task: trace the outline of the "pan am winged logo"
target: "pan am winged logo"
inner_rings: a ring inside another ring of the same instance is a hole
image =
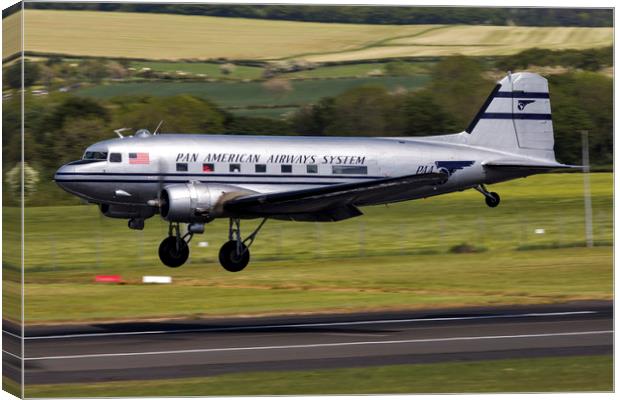
[[[532,103],[536,101],[534,100],[519,100],[518,103],[518,110],[522,111],[523,110],[524,110],[527,105]]]
[[[443,172],[450,176],[456,171],[470,166],[474,164],[474,161],[436,161],[435,164],[439,172]]]

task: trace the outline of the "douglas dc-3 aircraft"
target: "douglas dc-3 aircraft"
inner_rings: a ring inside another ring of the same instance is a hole
[[[153,134],[141,129],[132,136],[103,141],[87,147],[82,160],[63,165],[54,176],[57,184],[67,191],[99,206],[104,216],[128,219],[129,229],[143,229],[145,220],[159,213],[169,224],[169,234],[158,247],[161,262],[170,267],[180,267],[189,257],[188,244],[194,234],[204,233],[205,225],[216,218],[229,218],[229,240],[220,248],[219,261],[226,270],[234,272],[244,269],[250,260],[249,247],[268,218],[299,221],[338,221],[362,215],[359,207],[410,200],[470,189],[480,191],[489,207],[496,207],[500,201],[499,195],[486,189],[486,185],[571,166],[558,163],[555,158],[549,93],[546,79],[533,73],[522,72],[508,75],[498,83],[466,130],[461,133],[426,137],[292,137],[183,134]],[[241,234],[240,219],[263,218],[257,228],[245,238]],[[181,224],[188,224],[184,231]]]

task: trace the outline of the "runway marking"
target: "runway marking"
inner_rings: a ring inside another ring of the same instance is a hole
[[[2,330],[4,334],[5,333],[11,336],[12,336],[21,340],[22,338],[21,336],[5,330]]]
[[[383,334],[361,333],[347,333],[341,332],[343,333],[334,332],[322,333],[322,332],[318,334],[321,334],[329,336],[335,336],[356,337],[384,337],[389,335]]]
[[[415,343],[438,342],[481,340],[552,337],[563,336],[596,335],[613,333],[613,330],[604,330],[602,331],[592,331],[570,332],[512,335],[481,336],[465,337],[435,338],[399,340],[353,342],[323,343],[291,345],[261,346],[251,347],[235,347],[219,348],[178,350],[146,352],[116,353],[86,354],[55,356],[27,357],[23,359],[26,361],[66,359],[100,358],[107,357],[142,356],[174,354],[202,353],[236,351],[269,350],[307,348],[332,347],[374,345],[397,344]]]
[[[143,335],[155,334],[180,333],[217,332],[249,330],[255,330],[281,328],[293,328],[316,327],[357,325],[387,324],[413,322],[431,322],[446,321],[475,320],[511,318],[538,317],[563,316],[593,314],[599,313],[596,311],[569,311],[567,312],[533,313],[494,315],[462,317],[415,318],[411,319],[376,320],[339,322],[313,323],[285,324],[258,325],[231,327],[192,329],[166,330],[138,331],[134,332],[110,332],[60,335],[38,336],[27,336],[23,338],[27,340],[62,339],[69,338],[120,336]],[[2,330],[6,333],[21,338],[9,332]]]
[[[3,349],[2,352],[7,354],[13,357],[18,359],[22,359],[22,357],[15,354],[7,351]]]

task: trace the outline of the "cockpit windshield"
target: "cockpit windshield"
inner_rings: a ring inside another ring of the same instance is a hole
[[[107,152],[95,151],[86,151],[83,157],[83,160],[107,160],[107,156],[108,154]]]

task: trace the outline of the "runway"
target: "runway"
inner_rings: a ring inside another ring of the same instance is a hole
[[[611,302],[580,302],[571,304],[507,307],[447,309],[428,311],[398,311],[375,313],[222,319],[27,327],[25,334],[25,383],[95,382],[112,380],[157,379],[204,376],[238,372],[261,371],[276,371],[440,362],[445,361],[465,361],[528,357],[613,354],[613,311]],[[5,321],[3,325],[3,363],[5,374],[18,381],[21,347],[21,337],[18,329]]]

